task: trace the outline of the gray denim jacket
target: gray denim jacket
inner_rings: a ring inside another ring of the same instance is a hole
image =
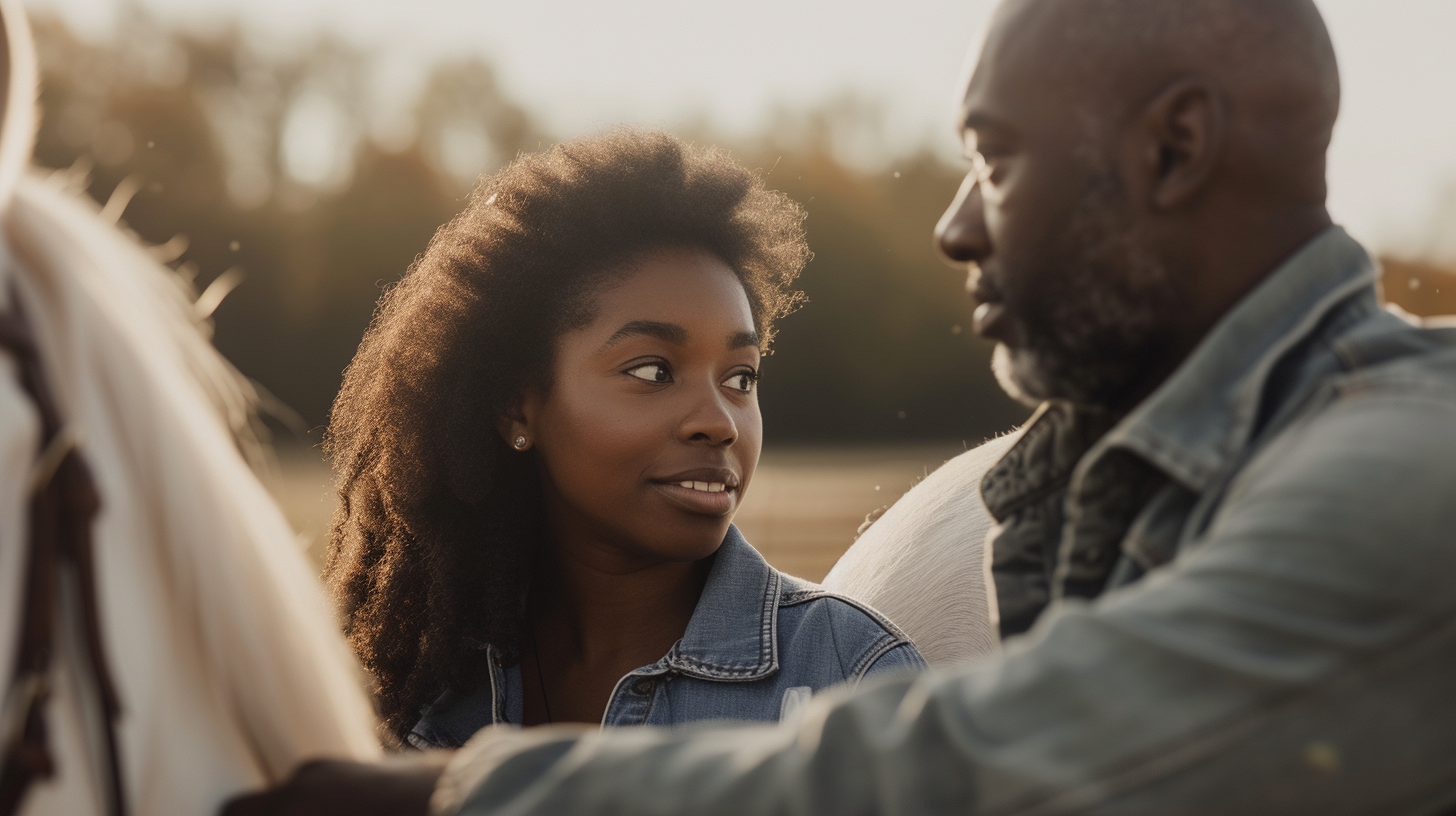
[[[621,677],[604,712],[603,726],[650,725],[668,726],[707,720],[775,721],[798,710],[813,693],[841,683],[856,683],[873,673],[926,666],[915,647],[893,624],[869,607],[772,568],[732,525],[711,567],[701,596],[683,636],[661,659]],[[503,666],[492,651],[490,678],[474,694],[445,693],[427,709],[409,737],[415,747],[459,747],[485,725],[522,722],[523,696],[519,665]]]
[[[1373,262],[1342,230],[1332,227],[1296,254],[1236,307],[1155,394],[1102,434],[1048,406],[985,482],[985,498],[1002,523],[994,543],[1021,547],[998,563],[997,583],[1034,623],[996,659],[877,683],[815,700],[794,727],[595,734],[566,730],[480,735],[456,757],[436,794],[440,811],[474,814],[1164,814],[1439,814],[1456,804],[1456,340],[1451,331],[1419,330],[1379,308]]]

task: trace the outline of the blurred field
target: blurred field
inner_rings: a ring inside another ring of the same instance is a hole
[[[851,542],[867,513],[889,504],[950,457],[964,451],[962,442],[934,445],[857,447],[789,447],[766,451],[736,522],[747,538],[776,568],[811,580],[820,581]],[[329,520],[334,504],[330,474],[316,449],[281,449],[278,470],[265,480],[317,564],[321,560]]]

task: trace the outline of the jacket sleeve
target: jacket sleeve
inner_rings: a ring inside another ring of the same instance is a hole
[[[1456,399],[1449,393],[1376,394],[1337,403],[1303,426],[1293,427],[1250,464],[1199,546],[1136,584],[1088,603],[1063,602],[1050,609],[1028,636],[1011,641],[1002,659],[866,683],[814,699],[791,727],[531,731],[480,735],[457,757],[436,800],[442,811],[472,814],[892,814],[1209,813],[1264,812],[1327,814],[1430,812],[1456,792],[1456,547]]]

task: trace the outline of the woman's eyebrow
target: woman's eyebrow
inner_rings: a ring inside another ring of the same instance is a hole
[[[602,347],[603,352],[626,338],[636,336],[645,336],[655,338],[677,345],[683,345],[687,339],[687,331],[679,325],[671,323],[655,321],[639,320],[626,323],[611,336]]]
[[[758,347],[760,344],[760,339],[757,333],[752,331],[734,333],[728,339],[728,346],[729,350],[735,350],[746,347]]]

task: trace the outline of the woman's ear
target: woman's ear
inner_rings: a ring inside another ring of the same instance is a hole
[[[529,394],[523,394],[513,400],[505,413],[497,417],[497,428],[500,435],[507,445],[518,451],[524,451],[530,448],[534,442],[531,418],[535,413],[535,402]]]
[[[1144,179],[1148,193],[1147,203],[1154,209],[1163,211],[1175,209],[1203,191],[1222,155],[1227,138],[1228,116],[1225,99],[1215,84],[1199,77],[1188,77],[1177,81],[1157,95],[1147,106],[1135,131],[1141,157],[1139,170]]]

